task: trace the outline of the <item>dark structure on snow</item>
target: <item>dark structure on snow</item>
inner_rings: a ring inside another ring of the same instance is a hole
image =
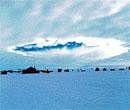
[[[7,73],[7,71],[1,71],[1,73],[0,71],[1,75],[6,75]]]
[[[34,67],[29,67],[29,68],[22,70],[22,74],[30,74],[39,73],[41,71],[35,69],[37,68]]]
[[[49,73],[53,72],[53,70],[46,69],[42,70],[38,70],[34,67],[30,67],[22,70],[21,69],[15,70],[4,70],[0,71],[0,75],[7,75],[9,73],[15,73],[30,74],[36,74],[41,72],[44,73],[48,74]],[[130,70],[130,66],[129,66],[125,68],[124,67],[116,68],[112,67],[114,68],[110,68],[104,67],[102,68],[96,67],[94,70],[98,72],[98,71],[102,70],[103,71],[108,71],[106,70],[110,71],[108,70],[113,71],[117,71],[115,70],[124,71],[126,69]],[[74,69],[70,69],[66,68],[67,69],[59,68],[58,67],[57,72],[70,72],[74,71]],[[79,68],[81,69],[77,69],[77,72],[87,72],[87,70],[85,69]],[[93,69],[92,67],[91,69]]]
[[[110,71],[115,71],[115,69],[110,69]]]
[[[100,71],[100,69],[98,67],[94,70],[96,71]]]
[[[124,70],[124,68],[120,68],[119,70]]]
[[[49,71],[48,69],[46,70],[41,70],[41,72],[49,74],[48,73],[53,72],[54,71]]]
[[[130,70],[130,66],[129,65],[128,70]]]
[[[82,69],[81,68],[81,72],[86,72],[86,70]]]
[[[103,71],[107,71],[107,69],[105,68],[103,68]]]
[[[11,70],[8,70],[9,73],[13,73],[15,71]]]
[[[58,69],[58,72],[62,72],[62,69]]]
[[[69,69],[65,69],[64,72],[69,72]]]

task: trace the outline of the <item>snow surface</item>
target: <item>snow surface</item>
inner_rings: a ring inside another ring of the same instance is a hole
[[[67,73],[63,72],[61,73],[39,74],[32,75],[15,74],[2,75],[0,76],[1,100],[1,110],[48,110],[46,109],[57,110],[129,110],[130,108],[130,71],[126,70],[122,71],[117,70],[119,71],[96,72],[92,70],[88,70],[87,72],[71,72]]]

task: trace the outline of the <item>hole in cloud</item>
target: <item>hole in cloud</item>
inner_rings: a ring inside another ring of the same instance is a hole
[[[47,59],[51,59],[56,62],[63,62],[63,60],[67,63],[71,61],[72,59],[76,64],[76,62],[80,64],[81,63],[85,63],[98,60],[109,58],[128,52],[129,48],[126,46],[124,45],[127,43],[111,38],[98,38],[92,37],[78,36],[80,37],[76,37],[62,38],[64,39],[58,38],[37,38],[32,42],[15,46],[12,46],[7,49],[11,52],[14,52],[18,54],[21,54],[25,56],[29,56],[41,58],[41,57]],[[66,59],[68,60],[65,60]]]
[[[70,49],[74,49],[82,46],[84,44],[82,43],[78,43],[74,41],[72,42],[68,42],[64,44],[60,44],[60,43],[55,45],[51,45],[39,47],[37,44],[30,44],[21,46],[17,46],[14,50],[16,51],[29,52],[45,51],[46,51],[58,49],[65,49],[63,48]]]

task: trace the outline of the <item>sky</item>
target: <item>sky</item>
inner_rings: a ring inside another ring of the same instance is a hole
[[[130,65],[130,0],[1,0],[0,3],[0,59],[1,63],[0,65],[0,69],[7,68],[15,68],[24,67],[28,66],[35,65],[39,67],[45,66],[49,66],[53,67],[58,66],[72,66],[99,65]]]

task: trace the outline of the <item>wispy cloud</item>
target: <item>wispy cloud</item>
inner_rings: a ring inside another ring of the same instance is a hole
[[[41,15],[42,9],[42,0],[37,0],[39,1],[36,1],[29,14],[29,16],[31,16],[32,17]]]
[[[71,5],[72,7],[75,2],[74,0],[67,0],[63,1],[59,6],[54,7],[53,11],[52,11],[50,16],[48,17],[52,20],[54,20],[55,19],[66,12],[66,11]]]
[[[112,3],[112,5],[110,5],[110,9],[109,14],[110,15],[120,12],[120,10],[126,6],[126,5],[130,4],[130,0],[124,0],[126,1],[122,0],[117,0],[119,1],[115,0],[107,0],[111,3],[110,4]]]

